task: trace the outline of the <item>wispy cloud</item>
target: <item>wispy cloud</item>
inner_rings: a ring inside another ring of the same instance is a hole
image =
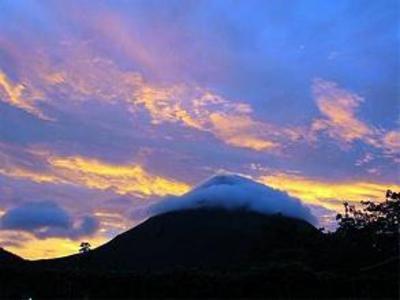
[[[359,106],[363,102],[363,98],[354,93],[348,91],[339,87],[336,83],[320,79],[316,79],[313,84],[312,88],[318,108],[325,118],[315,120],[312,125],[312,131],[316,132],[325,131],[329,136],[346,144],[350,143],[356,140],[362,140],[368,143],[376,144],[375,143],[374,137],[378,131],[359,119],[356,115],[356,111]]]
[[[72,59],[58,64],[57,68],[52,67],[46,57],[39,56],[35,74],[29,74],[30,85],[35,87],[46,100],[59,109],[66,105],[62,100],[54,100],[53,94],[58,98],[68,96],[68,101],[86,101],[95,99],[110,104],[119,102],[125,104],[130,112],[135,115],[142,113],[143,109],[150,115],[152,124],[172,123],[212,134],[216,138],[229,145],[235,147],[251,149],[257,151],[271,151],[276,153],[278,148],[288,142],[299,139],[303,136],[298,128],[283,128],[268,122],[254,119],[252,107],[246,103],[229,99],[207,88],[194,84],[187,83],[159,84],[148,82],[141,73],[121,70],[111,61],[93,54],[85,44],[72,50],[68,42],[63,51]],[[32,104],[25,108],[43,119],[44,114]],[[21,85],[17,89],[24,89]]]
[[[44,120],[51,120],[37,107],[37,103],[43,99],[40,94],[27,88],[23,83],[14,83],[8,78],[7,74],[0,70],[0,100],[10,105],[26,111],[26,112]]]
[[[189,185],[185,183],[153,174],[138,164],[113,164],[89,157],[77,156],[57,156],[46,150],[39,151],[30,149],[20,152],[26,155],[26,151],[35,158],[40,166],[30,166],[15,160],[12,156],[4,157],[4,164],[0,165],[0,175],[9,177],[29,180],[38,183],[65,184],[70,184],[98,190],[110,190],[120,195],[131,194],[139,197],[158,196],[181,194],[185,192],[189,189]]]
[[[53,157],[49,159],[50,165],[55,169],[58,176],[71,183],[83,185],[89,188],[104,190],[110,189],[119,194],[137,194],[147,196],[155,195],[162,196],[170,194],[180,194],[188,190],[189,186],[187,184],[158,176],[152,174],[139,165],[116,165],[103,162],[95,159],[80,157]]]
[[[400,130],[387,130],[377,127],[362,120],[357,115],[357,111],[365,99],[355,93],[340,87],[334,82],[318,79],[313,81],[312,89],[316,104],[323,117],[315,119],[312,123],[310,131],[310,136],[314,139],[316,134],[325,132],[330,137],[338,141],[343,146],[349,148],[354,141],[360,141],[381,151],[384,156],[392,158],[395,163],[399,163],[400,139]],[[369,160],[373,159],[371,156]]]
[[[197,86],[193,86],[186,84],[182,84],[163,88],[148,85],[139,90],[136,94],[134,101],[135,105],[143,105],[151,115],[153,123],[158,124],[166,122],[178,123],[197,130],[208,132],[225,143],[235,147],[251,149],[257,151],[275,151],[288,140],[300,138],[300,132],[295,136],[287,133],[296,132],[296,129],[280,128],[272,124],[254,119],[252,108],[247,104],[241,102],[229,100],[209,90]]]
[[[393,156],[395,161],[400,164],[400,130],[395,131],[395,130],[387,132],[384,136],[383,135],[382,143],[387,155],[392,156]]]

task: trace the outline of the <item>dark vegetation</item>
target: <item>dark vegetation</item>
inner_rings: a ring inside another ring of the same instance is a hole
[[[168,213],[154,217],[116,238],[102,247],[90,251],[90,245],[81,245],[81,254],[59,259],[20,263],[20,259],[13,257],[18,263],[2,263],[0,251],[0,298],[112,298],[212,298],[304,298],[325,299],[340,298],[386,298],[399,299],[399,238],[400,194],[389,191],[383,203],[362,202],[358,208],[345,203],[345,213],[337,216],[339,227],[335,233],[324,233],[306,222],[277,215],[268,216],[243,210],[230,211],[215,209],[200,209]]]

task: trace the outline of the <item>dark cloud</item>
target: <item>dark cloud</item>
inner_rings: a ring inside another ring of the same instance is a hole
[[[312,214],[309,208],[298,199],[290,196],[286,193],[266,186],[243,177],[236,175],[225,174],[227,175],[218,175],[205,182],[187,193],[179,197],[169,197],[156,204],[151,206],[149,210],[151,214],[158,214],[166,212],[193,208],[208,207],[222,207],[228,209],[233,209],[242,208],[267,214],[271,214],[280,213],[286,216],[303,219],[316,225],[317,221]]]
[[[96,232],[99,226],[99,223],[96,218],[89,216],[84,216],[76,228],[72,235],[78,238],[81,236],[89,236]]]
[[[56,228],[67,229],[71,227],[71,219],[67,212],[66,212],[56,204],[51,202],[40,202],[36,203],[25,203],[18,207],[13,208],[6,212],[4,216],[1,219],[1,226],[3,229],[24,230],[28,231],[31,230],[39,230],[47,227]]]
[[[29,232],[42,239],[52,237],[68,237],[74,239],[78,238],[82,236],[87,236],[91,235],[97,231],[99,225],[97,219],[90,216],[85,216],[80,219],[75,220],[69,213],[55,203],[48,201],[44,201],[42,202],[32,202],[26,203],[8,210],[0,219],[0,229],[7,230],[16,230]]]

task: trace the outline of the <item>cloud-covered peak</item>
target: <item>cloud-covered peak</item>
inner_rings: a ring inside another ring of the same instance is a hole
[[[266,214],[273,214],[280,213],[285,216],[303,219],[314,224],[317,221],[308,208],[298,199],[290,196],[286,193],[275,189],[241,176],[233,174],[219,174],[205,181],[187,193],[181,196],[173,196],[165,198],[162,201],[151,207],[150,211],[153,215],[173,211],[197,208],[206,208],[215,207],[229,209],[245,209]]]

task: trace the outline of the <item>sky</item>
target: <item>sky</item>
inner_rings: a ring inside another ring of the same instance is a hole
[[[342,211],[342,201],[383,200],[386,189],[400,191],[399,168],[400,159],[399,104],[399,1],[290,1],[238,0],[100,1],[0,0],[0,246],[29,259],[53,257],[76,253],[81,241],[89,241],[94,246],[100,245],[146,218],[148,207],[184,194],[214,174],[229,173],[239,174],[300,199],[311,208],[321,224],[331,224],[336,213]]]

